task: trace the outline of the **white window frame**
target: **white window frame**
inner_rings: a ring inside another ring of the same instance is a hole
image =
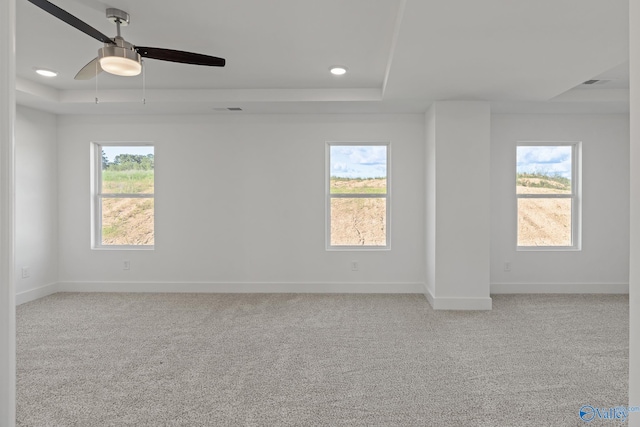
[[[326,174],[325,181],[325,220],[325,230],[326,250],[331,251],[387,251],[391,249],[391,146],[390,142],[381,142],[359,141],[355,142],[335,141],[327,141],[325,152],[325,170]],[[386,194],[331,194],[330,190],[331,168],[331,163],[330,154],[332,146],[386,146],[386,152],[387,171],[386,180]],[[370,246],[358,245],[331,245],[331,198],[385,198],[386,204],[385,245]]]
[[[155,188],[153,193],[102,193],[102,147],[118,146],[133,147],[144,147],[142,146],[154,147],[154,159],[155,161],[156,146],[151,142],[92,142],[91,147],[91,177],[92,181],[91,226],[91,245],[92,249],[103,250],[154,250],[155,245],[102,245],[102,202],[103,198],[146,198],[155,199]],[[154,205],[154,244],[155,242],[155,203]]]
[[[582,149],[582,142],[538,141],[518,141],[516,145],[516,159],[517,157],[517,147],[522,146],[547,146],[551,147],[562,146],[568,146],[572,147],[572,161],[571,194],[517,194],[517,190],[513,188],[516,195],[516,206],[515,210],[516,218],[516,251],[581,251],[582,220],[581,216],[582,208],[582,178],[581,171]],[[558,198],[571,199],[571,233],[572,245],[568,246],[524,246],[518,245],[518,203],[519,199],[553,199]],[[517,186],[514,179],[514,187]]]

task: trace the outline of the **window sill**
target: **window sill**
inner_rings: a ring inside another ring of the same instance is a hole
[[[119,246],[113,245],[115,246],[99,246],[90,248],[93,250],[102,251],[102,250],[107,251],[121,250],[128,251],[153,251],[156,247],[152,245],[142,245],[138,246],[132,245],[123,245]]]
[[[521,246],[516,248],[516,251],[523,252],[573,252],[582,251],[581,247],[564,247],[542,246]]]
[[[325,247],[327,251],[349,251],[353,252],[358,251],[389,251],[392,249],[388,246],[382,247],[372,247],[352,246],[333,246],[329,247]]]

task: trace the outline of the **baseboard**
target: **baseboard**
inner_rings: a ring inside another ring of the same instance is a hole
[[[36,288],[25,291],[16,293],[15,298],[16,305],[19,305],[42,298],[60,291],[59,290],[58,283],[53,283]]]
[[[516,283],[512,284],[502,283],[499,284],[492,284],[490,288],[492,294],[536,294],[545,293],[568,294],[629,294],[629,283]]]
[[[16,293],[16,306],[59,292],[133,292],[196,293],[370,293],[393,294],[424,294],[431,306],[438,310],[491,310],[492,302],[491,298],[441,297],[434,297],[431,291],[427,289],[424,283],[349,283],[345,282],[329,283],[309,282],[305,283],[243,282],[218,283],[213,282],[59,282]],[[536,294],[545,293],[568,294],[629,294],[629,283],[544,283],[524,283],[510,284],[491,284],[491,294]]]
[[[429,289],[423,286],[423,292],[429,303],[434,310],[492,310],[492,299],[489,297],[435,297]]]
[[[373,293],[406,294],[423,294],[423,283],[305,283],[239,282],[221,283],[213,282],[83,282],[59,282],[58,292],[112,292],[187,293]]]

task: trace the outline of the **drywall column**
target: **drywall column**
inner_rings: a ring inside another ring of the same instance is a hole
[[[630,208],[630,275],[629,279],[630,309],[629,382],[629,405],[640,407],[640,0],[630,0],[630,125]],[[629,426],[634,427],[640,427],[640,412],[630,413]]]
[[[426,216],[427,252],[426,273],[427,297],[434,309],[477,310],[491,310],[490,285],[490,106],[487,102],[464,101],[439,101],[434,103],[426,114],[426,178],[427,198]]]
[[[15,207],[14,154],[15,90],[15,0],[2,0],[0,4],[0,196],[0,426],[10,427],[15,425],[15,322],[14,253],[14,211]]]

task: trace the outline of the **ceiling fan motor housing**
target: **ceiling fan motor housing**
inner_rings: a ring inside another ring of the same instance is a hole
[[[121,37],[114,37],[115,45],[106,43],[98,52],[98,59],[103,70],[110,73],[123,76],[134,76],[140,74],[142,67],[140,55],[133,49],[133,45],[127,42]]]
[[[106,8],[106,17],[111,21],[115,23],[119,24],[123,26],[127,26],[130,21],[130,16],[128,13],[116,8]]]

